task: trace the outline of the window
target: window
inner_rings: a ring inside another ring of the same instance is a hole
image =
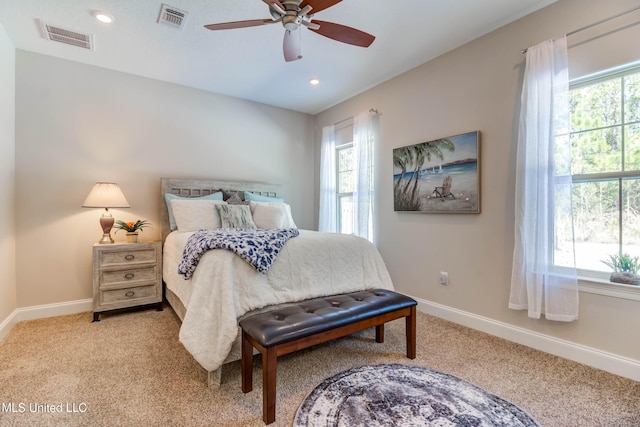
[[[357,154],[356,148],[354,144],[354,134],[355,130],[353,120],[348,120],[343,126],[336,129],[336,166],[337,228],[338,232],[346,234],[358,234],[356,222],[357,211],[356,202],[356,195],[359,175],[356,158]],[[370,164],[368,169],[370,186],[373,184],[373,164]],[[368,227],[368,237],[373,235],[372,229],[373,225],[371,220],[369,220]],[[373,192],[373,188],[369,186],[369,192]]]
[[[336,205],[337,209],[337,231],[341,233],[350,234],[355,233],[354,226],[354,194],[357,179],[355,167],[355,151],[353,142],[354,130],[353,118],[342,123],[336,129],[336,191],[337,201]]]
[[[338,216],[337,221],[338,231],[341,233],[350,234],[354,233],[354,197],[355,183],[354,152],[353,143],[350,143],[336,147],[337,171],[337,212]]]
[[[333,125],[322,127],[322,137],[320,167],[319,230],[326,232],[335,232],[358,235],[375,243],[373,223],[375,198],[374,180],[375,148],[379,133],[379,122],[377,112],[365,111],[351,118]]]
[[[601,262],[614,254],[628,253],[634,256],[640,256],[640,68],[634,68],[593,79],[572,83],[570,93],[570,128],[568,137],[572,158],[571,180],[573,184],[572,193],[573,224],[565,218],[555,217],[556,242],[554,253],[555,265],[569,265],[563,243],[570,241],[567,231],[573,226],[575,245],[576,266],[580,276],[607,279],[611,269]],[[567,141],[567,135],[558,137],[557,150],[563,149],[562,140]],[[557,197],[562,194],[562,179],[558,179]],[[555,171],[559,177],[566,175],[566,171]]]

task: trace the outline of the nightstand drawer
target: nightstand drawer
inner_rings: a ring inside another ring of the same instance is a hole
[[[107,251],[101,251],[98,262],[99,262],[100,267],[104,267],[112,265],[119,265],[131,263],[152,262],[156,262],[156,251],[152,248],[142,250],[133,248],[129,250]]]
[[[152,266],[136,268],[131,268],[119,270],[102,270],[100,273],[100,288],[114,284],[118,284],[130,282],[149,281],[153,281],[157,280],[157,267],[154,265]]]
[[[106,305],[125,302],[125,301],[137,304],[142,300],[147,299],[151,302],[156,302],[157,287],[153,284],[121,289],[104,290],[100,292],[101,305],[108,306]]]

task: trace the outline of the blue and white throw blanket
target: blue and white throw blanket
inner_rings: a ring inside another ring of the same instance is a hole
[[[262,273],[267,273],[287,241],[291,238],[300,235],[297,228],[285,229],[201,229],[189,237],[184,250],[182,260],[178,267],[178,272],[184,276],[186,281],[191,278],[203,254],[207,251],[213,249],[227,249],[234,252]]]

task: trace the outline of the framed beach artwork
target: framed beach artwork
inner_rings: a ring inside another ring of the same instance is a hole
[[[480,171],[479,130],[449,137],[393,149],[394,211],[426,213],[480,213]]]

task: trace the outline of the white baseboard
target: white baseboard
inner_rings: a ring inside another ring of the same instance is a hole
[[[422,299],[413,297],[418,303],[418,310],[425,313],[477,330],[548,353],[640,382],[640,360],[636,360],[571,342],[508,324]]]
[[[18,315],[18,321],[30,320],[49,317],[81,313],[82,312],[93,311],[93,299],[89,298],[89,299],[80,300],[29,307],[17,309]]]
[[[5,320],[0,323],[0,342],[5,338],[13,327],[18,321],[16,320],[17,314],[17,310],[14,310]]]
[[[8,334],[15,324],[21,321],[73,314],[85,312],[93,310],[93,299],[85,299],[60,303],[41,305],[15,309],[0,325],[0,342]]]
[[[548,353],[634,380],[640,382],[640,361],[599,350],[525,329],[419,298],[413,297],[418,303],[419,311],[474,329]],[[93,310],[93,299],[88,299],[61,303],[42,305],[16,309],[11,315],[0,324],[0,341],[7,335],[14,325],[21,321],[85,312]]]

